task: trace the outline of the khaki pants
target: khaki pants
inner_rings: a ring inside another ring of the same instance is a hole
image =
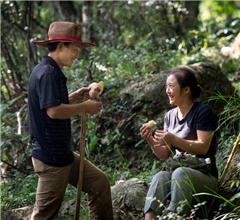
[[[73,163],[65,167],[56,167],[50,166],[42,162],[35,158],[32,158],[34,169],[39,176],[37,191],[36,196],[36,200],[31,218],[31,220],[46,220],[55,219],[56,217],[64,197],[65,191],[68,183],[76,187],[77,187],[78,178],[79,174],[79,163],[80,157],[78,154],[74,153],[75,158]],[[113,215],[112,206],[110,186],[107,175],[105,174],[99,169],[86,159],[84,161],[83,188],[83,192],[87,193],[88,202],[90,219],[113,219]]]

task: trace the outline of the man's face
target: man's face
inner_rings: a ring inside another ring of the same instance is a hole
[[[81,48],[80,49],[80,44],[76,43],[71,43],[67,46],[64,45],[64,43],[60,43],[59,48],[60,52],[59,55],[59,59],[60,63],[59,64],[61,69],[64,65],[65,66],[71,67],[75,59],[77,59],[79,56],[79,52]]]

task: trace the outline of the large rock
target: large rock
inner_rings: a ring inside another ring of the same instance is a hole
[[[28,207],[24,207],[16,209],[9,211],[1,212],[1,220],[29,220],[31,219],[31,215],[33,208],[33,206],[26,206]]]
[[[135,220],[144,218],[143,217],[143,209],[148,188],[144,181],[141,180],[137,178],[133,178],[129,180],[114,186],[113,186],[111,191],[112,193],[112,200],[114,211],[114,215],[116,220],[119,219],[135,219]]]

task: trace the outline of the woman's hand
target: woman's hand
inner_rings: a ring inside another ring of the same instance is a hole
[[[172,137],[173,139],[173,134],[170,133],[165,131],[160,130],[156,130],[155,135],[154,133],[154,138],[158,144],[157,144],[153,147],[158,147],[164,145],[170,145],[171,143]]]
[[[140,133],[142,138],[146,140],[148,140],[152,137],[153,138],[151,129],[147,126],[146,125],[142,125],[142,127],[140,129]]]
[[[156,136],[158,139],[159,140],[154,139],[156,138],[152,136],[152,132],[150,128],[145,125],[143,125],[140,129],[140,133],[142,138],[146,140],[154,153],[159,159],[165,160],[171,155],[171,151],[170,150],[171,146],[166,146],[166,144],[162,144],[162,142],[161,140],[159,130],[156,135]]]

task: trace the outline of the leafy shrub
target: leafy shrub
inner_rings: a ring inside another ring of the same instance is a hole
[[[36,174],[26,175],[28,176],[21,174],[23,173],[16,172],[12,178],[10,179],[5,179],[1,184],[1,210],[9,210],[26,206],[33,205],[35,201],[36,191],[38,179]]]

